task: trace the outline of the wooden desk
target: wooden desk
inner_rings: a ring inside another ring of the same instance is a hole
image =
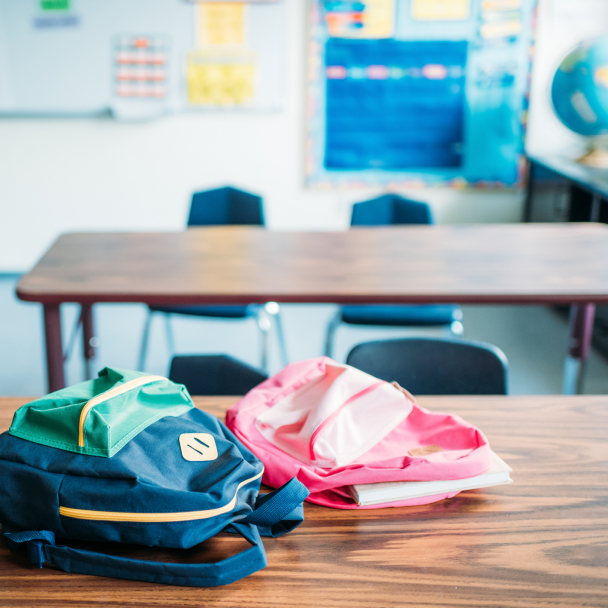
[[[458,413],[484,430],[494,450],[513,467],[514,484],[460,493],[457,497],[426,506],[356,511],[335,510],[306,503],[304,524],[281,539],[263,539],[268,555],[268,568],[230,586],[208,589],[184,588],[63,573],[51,567],[33,569],[22,552],[11,554],[0,540],[0,605],[20,607],[159,606],[342,608],[408,606],[527,607],[608,607],[608,396],[548,397],[423,397],[419,401],[430,409]],[[234,540],[227,538],[204,543],[193,551],[164,552],[141,549],[113,549],[131,557],[170,560],[206,560],[222,554]],[[236,398],[194,398],[197,405],[220,416]],[[27,400],[0,398],[0,429],[8,428],[13,410]]]
[[[44,304],[45,330],[49,388],[54,391],[64,386],[64,376],[59,307],[64,301],[81,303],[86,357],[94,356],[91,306],[97,302],[141,302],[154,305],[270,302],[399,303],[506,303],[575,304],[571,325],[570,356],[575,365],[587,356],[595,303],[608,302],[608,226],[593,224],[514,224],[500,225],[358,228],[339,233],[301,233],[273,232],[254,227],[226,227],[198,228],[176,233],[94,233],[68,234],[60,237],[30,273],[21,278],[16,291],[19,298]]]

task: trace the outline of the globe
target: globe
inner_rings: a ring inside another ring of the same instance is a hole
[[[580,135],[594,137],[608,134],[608,36],[603,36],[580,44],[564,58],[554,76],[551,89],[551,97],[556,114],[565,126]]]

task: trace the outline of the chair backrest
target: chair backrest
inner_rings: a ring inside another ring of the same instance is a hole
[[[260,383],[268,378],[266,374],[244,363],[225,355],[193,355],[189,356],[177,356],[172,359],[169,374],[169,379],[177,383],[184,384],[192,395],[220,396],[225,395],[243,395]]]
[[[413,394],[444,395],[482,394],[487,395],[507,395],[507,361],[503,352],[495,346],[481,342],[432,338],[405,338],[403,339],[376,341],[359,344],[350,351],[346,363],[388,382],[395,381]]]
[[[351,226],[360,225],[385,225],[408,224],[433,224],[430,207],[425,203],[409,200],[393,194],[387,194],[371,200],[354,204],[352,209]]]
[[[230,187],[226,187],[217,189],[199,192],[193,194],[188,222],[188,226],[207,225],[264,225],[262,200],[259,196]]]

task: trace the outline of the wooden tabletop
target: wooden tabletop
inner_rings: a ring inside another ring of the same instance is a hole
[[[334,510],[306,503],[304,524],[280,539],[263,539],[269,559],[267,568],[229,586],[209,589],[185,588],[64,573],[52,567],[33,569],[22,552],[11,554],[0,540],[0,606],[39,607],[119,606],[140,607],[159,606],[342,608],[409,606],[511,607],[516,608],[543,607],[608,606],[608,396],[549,397],[423,397],[420,402],[431,409],[458,413],[484,430],[494,450],[513,467],[513,484],[462,493],[451,499],[424,506],[355,511]],[[132,557],[173,561],[204,561],[239,550],[237,539],[225,537],[204,543],[192,551],[164,551],[107,545],[104,549]],[[196,405],[220,416],[236,398],[196,398]],[[27,399],[0,398],[0,429],[8,428],[14,410]]]
[[[98,302],[142,302],[150,304],[241,303],[275,301],[355,303],[427,302],[532,303],[608,302],[608,226],[597,224],[505,224],[465,226],[403,226],[353,229],[343,232],[275,232],[256,227],[233,226],[197,228],[175,233],[82,233],[62,235],[29,274],[20,280],[17,291],[20,299],[50,304],[71,301],[87,304]]]

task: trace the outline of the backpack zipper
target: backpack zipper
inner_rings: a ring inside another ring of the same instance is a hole
[[[235,507],[238,493],[241,487],[259,478],[263,475],[264,469],[253,477],[243,481],[238,485],[233,499],[225,505],[217,508],[198,511],[155,513],[142,513],[98,511],[71,508],[59,506],[59,514],[71,518],[94,521],[110,521],[147,523],[191,521],[211,518],[229,512]]]
[[[108,390],[96,396],[87,402],[81,411],[79,422],[78,443],[79,447],[85,447],[84,431],[84,427],[86,420],[88,414],[93,407],[107,400],[141,386],[150,383],[167,379],[160,376],[150,375],[146,375],[132,380]]]

